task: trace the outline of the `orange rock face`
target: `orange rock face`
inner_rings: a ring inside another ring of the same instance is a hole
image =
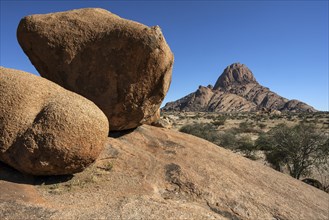
[[[43,78],[39,77],[21,71],[0,67],[0,161],[5,163],[24,173],[35,175],[56,175],[69,174],[80,172],[94,161],[100,153],[103,148],[109,129],[108,120],[101,110],[93,103],[85,98],[69,91]]]
[[[145,122],[150,123],[150,119],[157,120],[154,116],[159,108],[169,88],[173,63],[173,55],[159,27],[148,27],[142,24],[122,18],[103,9],[96,9],[89,8],[57,13],[28,16],[22,19],[17,30],[18,41],[33,64],[42,76],[93,101],[105,114],[111,123],[111,130],[122,130],[134,128]]]

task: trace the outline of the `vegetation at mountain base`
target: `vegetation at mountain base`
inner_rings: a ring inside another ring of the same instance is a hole
[[[218,145],[220,144],[219,139],[218,133],[214,125],[210,123],[199,123],[195,124],[192,124],[183,126],[180,130],[181,132],[194,135],[195,136],[202,138]]]
[[[195,122],[185,124],[178,131],[191,134],[209,141],[217,145],[241,154],[250,159],[255,160],[263,159],[266,164],[279,171],[286,173],[295,178],[303,180],[305,182],[328,192],[329,188],[329,170],[329,135],[327,130],[329,118],[327,113],[299,114],[288,113],[281,115],[269,115],[245,114],[241,113],[235,114],[223,114],[217,115],[197,113],[195,116],[191,116]],[[189,121],[188,113],[184,118],[181,114],[179,118]],[[221,119],[225,123],[218,123]],[[310,178],[314,176],[318,179]]]

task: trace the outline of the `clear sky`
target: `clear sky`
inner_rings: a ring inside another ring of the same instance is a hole
[[[165,37],[175,56],[172,83],[164,103],[178,99],[196,90],[201,85],[214,84],[225,67],[235,62],[246,64],[254,74],[258,82],[280,95],[290,99],[297,99],[305,102],[320,110],[329,111],[328,82],[328,0],[324,1],[311,0],[307,1],[182,1],[95,1],[74,1],[58,0],[54,1],[40,0],[36,1],[22,0],[1,0],[1,65],[26,71],[37,74],[37,72],[21,49],[16,39],[16,29],[20,19],[28,14],[47,13],[87,7],[100,7],[108,10],[122,17],[140,22],[149,26],[160,25]]]

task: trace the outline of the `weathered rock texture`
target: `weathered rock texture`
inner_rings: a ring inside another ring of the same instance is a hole
[[[133,128],[145,122],[150,123],[150,119],[157,120],[154,116],[159,108],[169,88],[173,62],[173,55],[159,27],[148,27],[136,22],[127,20],[102,9],[82,9],[50,14],[28,16],[22,19],[17,30],[17,35],[20,45],[40,74],[50,80],[93,101],[106,115],[111,123],[111,130],[121,130]]]
[[[103,113],[95,104],[81,96],[66,90],[50,81],[21,71],[0,67],[0,160],[22,172],[35,175],[52,175],[69,174],[81,171],[95,160],[103,148],[109,129],[108,121],[106,117]]]
[[[256,162],[249,160],[206,141],[193,136],[169,130],[144,125],[139,127],[132,132],[117,138],[109,138],[107,146],[93,166],[76,175],[69,181],[58,184],[54,187],[36,186],[38,192],[45,204],[35,203],[29,194],[30,202],[21,203],[14,201],[2,200],[0,195],[0,218],[8,217],[15,219],[26,218],[36,215],[49,219],[181,219],[248,219],[252,220],[267,219],[295,220],[328,219],[329,194],[284,174]],[[17,212],[10,207],[10,201],[14,206],[18,203],[23,211]],[[48,181],[55,182],[55,178]]]
[[[247,66],[244,65],[239,63],[234,63],[226,68],[219,78],[215,84],[214,89],[225,88],[226,88],[237,85],[243,85],[251,83],[257,83],[257,82],[252,73]]]
[[[241,112],[256,111],[264,109],[271,110],[303,112],[312,112],[316,111],[314,108],[304,103],[297,100],[288,100],[271,91],[267,88],[259,84],[256,80],[249,68],[242,64],[238,63],[234,63],[226,68],[218,79],[213,88],[210,86],[206,87],[200,86],[198,90],[176,101],[167,103],[163,109],[166,111],[198,111],[221,112]]]

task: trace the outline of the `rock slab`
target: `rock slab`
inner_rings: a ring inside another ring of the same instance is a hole
[[[159,118],[155,116],[169,88],[173,63],[173,55],[159,27],[148,27],[142,24],[122,18],[103,9],[91,8],[86,8],[64,12],[29,16],[22,19],[18,27],[17,34],[19,43],[35,67],[42,76],[93,101],[105,114],[111,123],[111,130],[122,130],[134,128],[143,123],[151,123]]]
[[[72,92],[68,91],[57,85],[43,78],[21,71],[0,67],[0,161],[5,163],[24,173],[35,175],[57,175],[70,174],[82,171],[86,167],[95,161],[103,148],[108,134],[109,128],[108,120],[101,110],[92,102],[81,96]]]
[[[57,184],[55,189],[49,189],[53,186],[34,186],[41,195],[45,205],[30,201],[22,203],[17,199],[11,207],[0,199],[0,219],[6,219],[6,214],[11,219],[30,219],[37,214],[40,219],[148,219],[152,220],[163,219],[181,219],[260,220],[311,220],[328,220],[328,214],[329,194],[284,174],[256,162],[243,157],[204,140],[190,135],[166,129],[143,125],[133,131],[116,138],[110,138],[104,150],[94,164],[83,172],[75,175],[71,180]],[[85,183],[83,186],[75,184],[78,182]],[[39,208],[31,210],[25,206]],[[108,164],[114,165],[108,170]],[[23,217],[20,210],[25,210]],[[73,186],[69,191],[67,185]]]

